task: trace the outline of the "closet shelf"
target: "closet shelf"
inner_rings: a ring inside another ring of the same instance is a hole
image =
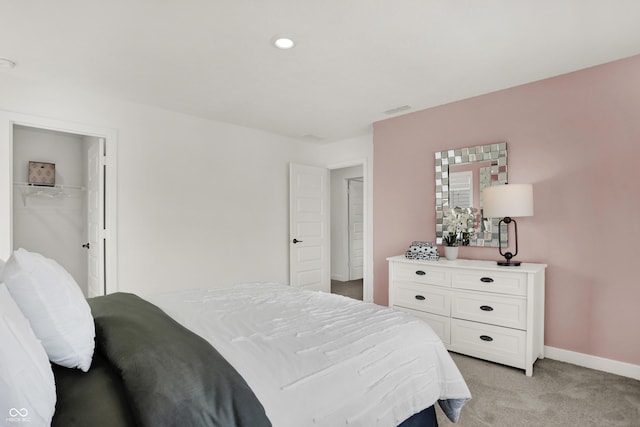
[[[53,186],[47,186],[30,184],[26,182],[13,182],[14,186],[22,187],[26,187],[32,189],[36,189],[40,190],[45,189],[67,189],[84,191],[85,187],[81,186],[67,185],[63,185],[57,184]]]
[[[85,187],[80,186],[66,185],[43,186],[30,184],[26,182],[13,182],[14,186],[20,188],[20,192],[22,197],[23,205],[26,206],[26,199],[29,197],[59,198],[68,197],[67,190],[80,191],[86,191]]]

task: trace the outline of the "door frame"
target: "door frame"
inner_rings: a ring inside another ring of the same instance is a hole
[[[106,228],[104,232],[104,237],[107,242],[107,247],[103,258],[106,286],[106,293],[118,292],[117,257],[117,154],[117,131],[112,129],[18,113],[0,110],[0,258],[6,260],[11,254],[13,250],[13,129],[15,125],[96,137],[104,139],[107,168],[107,173],[105,179],[104,199],[106,204],[105,213],[105,220]]]
[[[362,166],[363,184],[363,227],[364,231],[363,240],[364,251],[363,268],[363,301],[368,302],[373,302],[374,292],[373,269],[373,263],[372,228],[373,224],[372,217],[373,210],[372,201],[372,171],[369,170],[369,163],[366,158],[361,158],[328,165],[326,167],[330,170],[346,168],[354,166]]]

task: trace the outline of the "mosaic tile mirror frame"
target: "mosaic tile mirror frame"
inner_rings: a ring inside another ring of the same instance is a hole
[[[469,246],[490,247],[498,247],[499,229],[499,218],[490,219],[482,217],[483,207],[482,190],[488,186],[505,184],[507,180],[507,142],[491,144],[448,150],[435,153],[435,181],[436,213],[436,244],[443,244],[443,232],[446,228],[444,217],[447,211],[455,206],[450,206],[450,181],[451,173],[455,173],[456,169],[468,169],[472,167],[478,171],[474,176],[473,183],[475,193],[479,194],[478,200],[473,200],[473,206],[477,211],[475,227],[476,231],[469,241]],[[507,236],[505,227],[502,236]],[[503,244],[509,243],[503,237]],[[463,208],[468,206],[458,206]]]

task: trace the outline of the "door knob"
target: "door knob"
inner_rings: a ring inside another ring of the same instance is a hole
[[[302,243],[304,241],[298,240],[295,238],[294,237],[293,242],[294,244],[298,243]]]
[[[82,245],[83,248],[90,249],[90,244],[89,242],[87,243]]]

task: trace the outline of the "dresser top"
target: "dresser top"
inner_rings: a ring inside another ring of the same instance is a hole
[[[523,263],[519,266],[515,267],[498,266],[495,259],[491,261],[483,260],[458,259],[451,261],[442,258],[437,261],[421,260],[409,259],[402,255],[387,258],[388,261],[402,262],[410,264],[434,266],[435,267],[444,267],[466,269],[478,269],[496,271],[514,272],[535,273],[544,270],[547,266],[546,264],[530,263]]]

